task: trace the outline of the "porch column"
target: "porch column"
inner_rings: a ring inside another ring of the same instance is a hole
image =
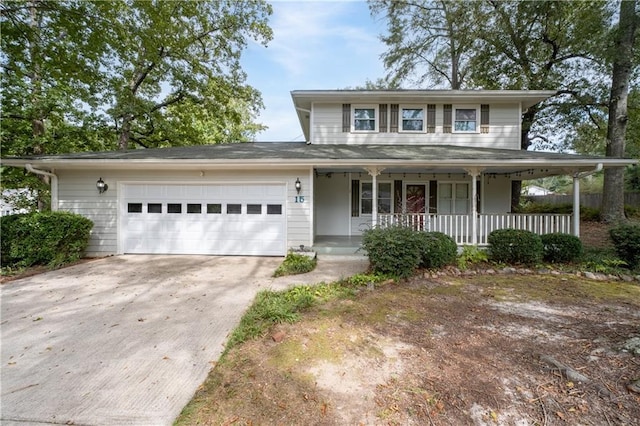
[[[372,228],[377,226],[378,222],[378,203],[377,176],[381,173],[383,169],[380,169],[376,167],[369,168],[364,168],[372,178]]]
[[[579,238],[580,234],[580,177],[578,173],[573,175],[573,235]]]
[[[472,245],[477,245],[478,229],[478,223],[477,200],[478,195],[477,192],[477,179],[480,174],[480,169],[474,168],[465,169],[472,179],[471,184],[471,215],[472,237],[471,241]]]

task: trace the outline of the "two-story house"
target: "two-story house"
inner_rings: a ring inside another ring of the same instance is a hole
[[[396,90],[388,91],[324,90],[291,92],[292,98],[306,142],[250,143],[88,153],[3,159],[3,165],[19,166],[51,177],[52,208],[82,214],[95,222],[88,254],[155,253],[241,255],[284,255],[290,248],[347,246],[354,250],[364,229],[398,223],[422,230],[447,232],[460,244],[486,244],[486,236],[494,229],[511,227],[528,229],[538,233],[559,232],[579,234],[579,178],[605,167],[624,166],[635,162],[630,160],[520,150],[522,112],[552,95],[551,91],[462,91]],[[511,181],[566,174],[574,177],[575,206],[573,215],[520,215],[510,213]]]

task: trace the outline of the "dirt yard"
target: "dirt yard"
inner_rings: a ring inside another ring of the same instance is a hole
[[[640,425],[640,389],[631,390],[640,378],[640,356],[621,350],[627,341],[640,335],[640,285],[633,283],[588,281],[569,275],[499,275],[432,279],[419,278],[361,290],[351,299],[339,300],[312,308],[300,322],[278,326],[263,338],[235,347],[215,369],[182,418],[179,424],[252,425]]]

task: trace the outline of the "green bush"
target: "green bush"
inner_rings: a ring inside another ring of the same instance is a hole
[[[535,203],[530,203],[518,209],[518,213],[529,213],[552,214],[573,214],[573,204],[559,204],[543,203],[533,202]],[[600,213],[599,209],[587,207],[580,207],[580,218],[584,221],[600,221]]]
[[[403,278],[410,276],[420,264],[421,260],[421,242],[418,233],[409,228],[398,226],[384,228],[374,228],[365,231],[363,235],[363,247],[367,252],[372,267],[375,272],[392,275],[396,277]]]
[[[631,270],[640,266],[640,225],[626,224],[621,224],[611,229],[610,232],[611,239],[613,240],[616,251],[619,257],[624,260]]]
[[[293,275],[306,273],[311,271],[316,267],[317,259],[303,254],[298,254],[293,252],[289,252],[280,266],[276,270],[272,276],[277,277],[288,275]]]
[[[474,264],[486,262],[488,261],[488,256],[486,250],[483,249],[476,246],[466,245],[462,247],[462,251],[458,258],[457,264],[459,269],[466,270],[470,264]]]
[[[438,232],[419,232],[418,234],[420,245],[420,249],[421,261],[420,266],[426,268],[438,268],[455,263],[457,255],[457,245],[453,239],[444,233]]]
[[[543,259],[549,262],[560,263],[571,262],[580,258],[583,252],[583,248],[582,243],[578,237],[569,234],[557,233],[541,235],[543,247]]]
[[[490,257],[493,261],[514,264],[520,263],[525,264],[534,264],[542,260],[543,246],[541,238],[532,232],[524,230],[510,229],[501,229],[491,232],[488,237],[489,249]]]
[[[3,217],[0,223],[0,230],[2,238],[1,251],[1,259],[3,266],[14,266],[25,267],[38,264],[56,267],[79,259],[86,249],[93,224],[90,220],[82,216],[66,212],[35,212],[33,213]]]

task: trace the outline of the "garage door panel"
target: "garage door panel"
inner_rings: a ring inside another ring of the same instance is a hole
[[[136,184],[124,186],[124,195],[122,228],[124,252],[137,253],[271,255],[286,255],[285,190],[284,185],[184,185]]]

